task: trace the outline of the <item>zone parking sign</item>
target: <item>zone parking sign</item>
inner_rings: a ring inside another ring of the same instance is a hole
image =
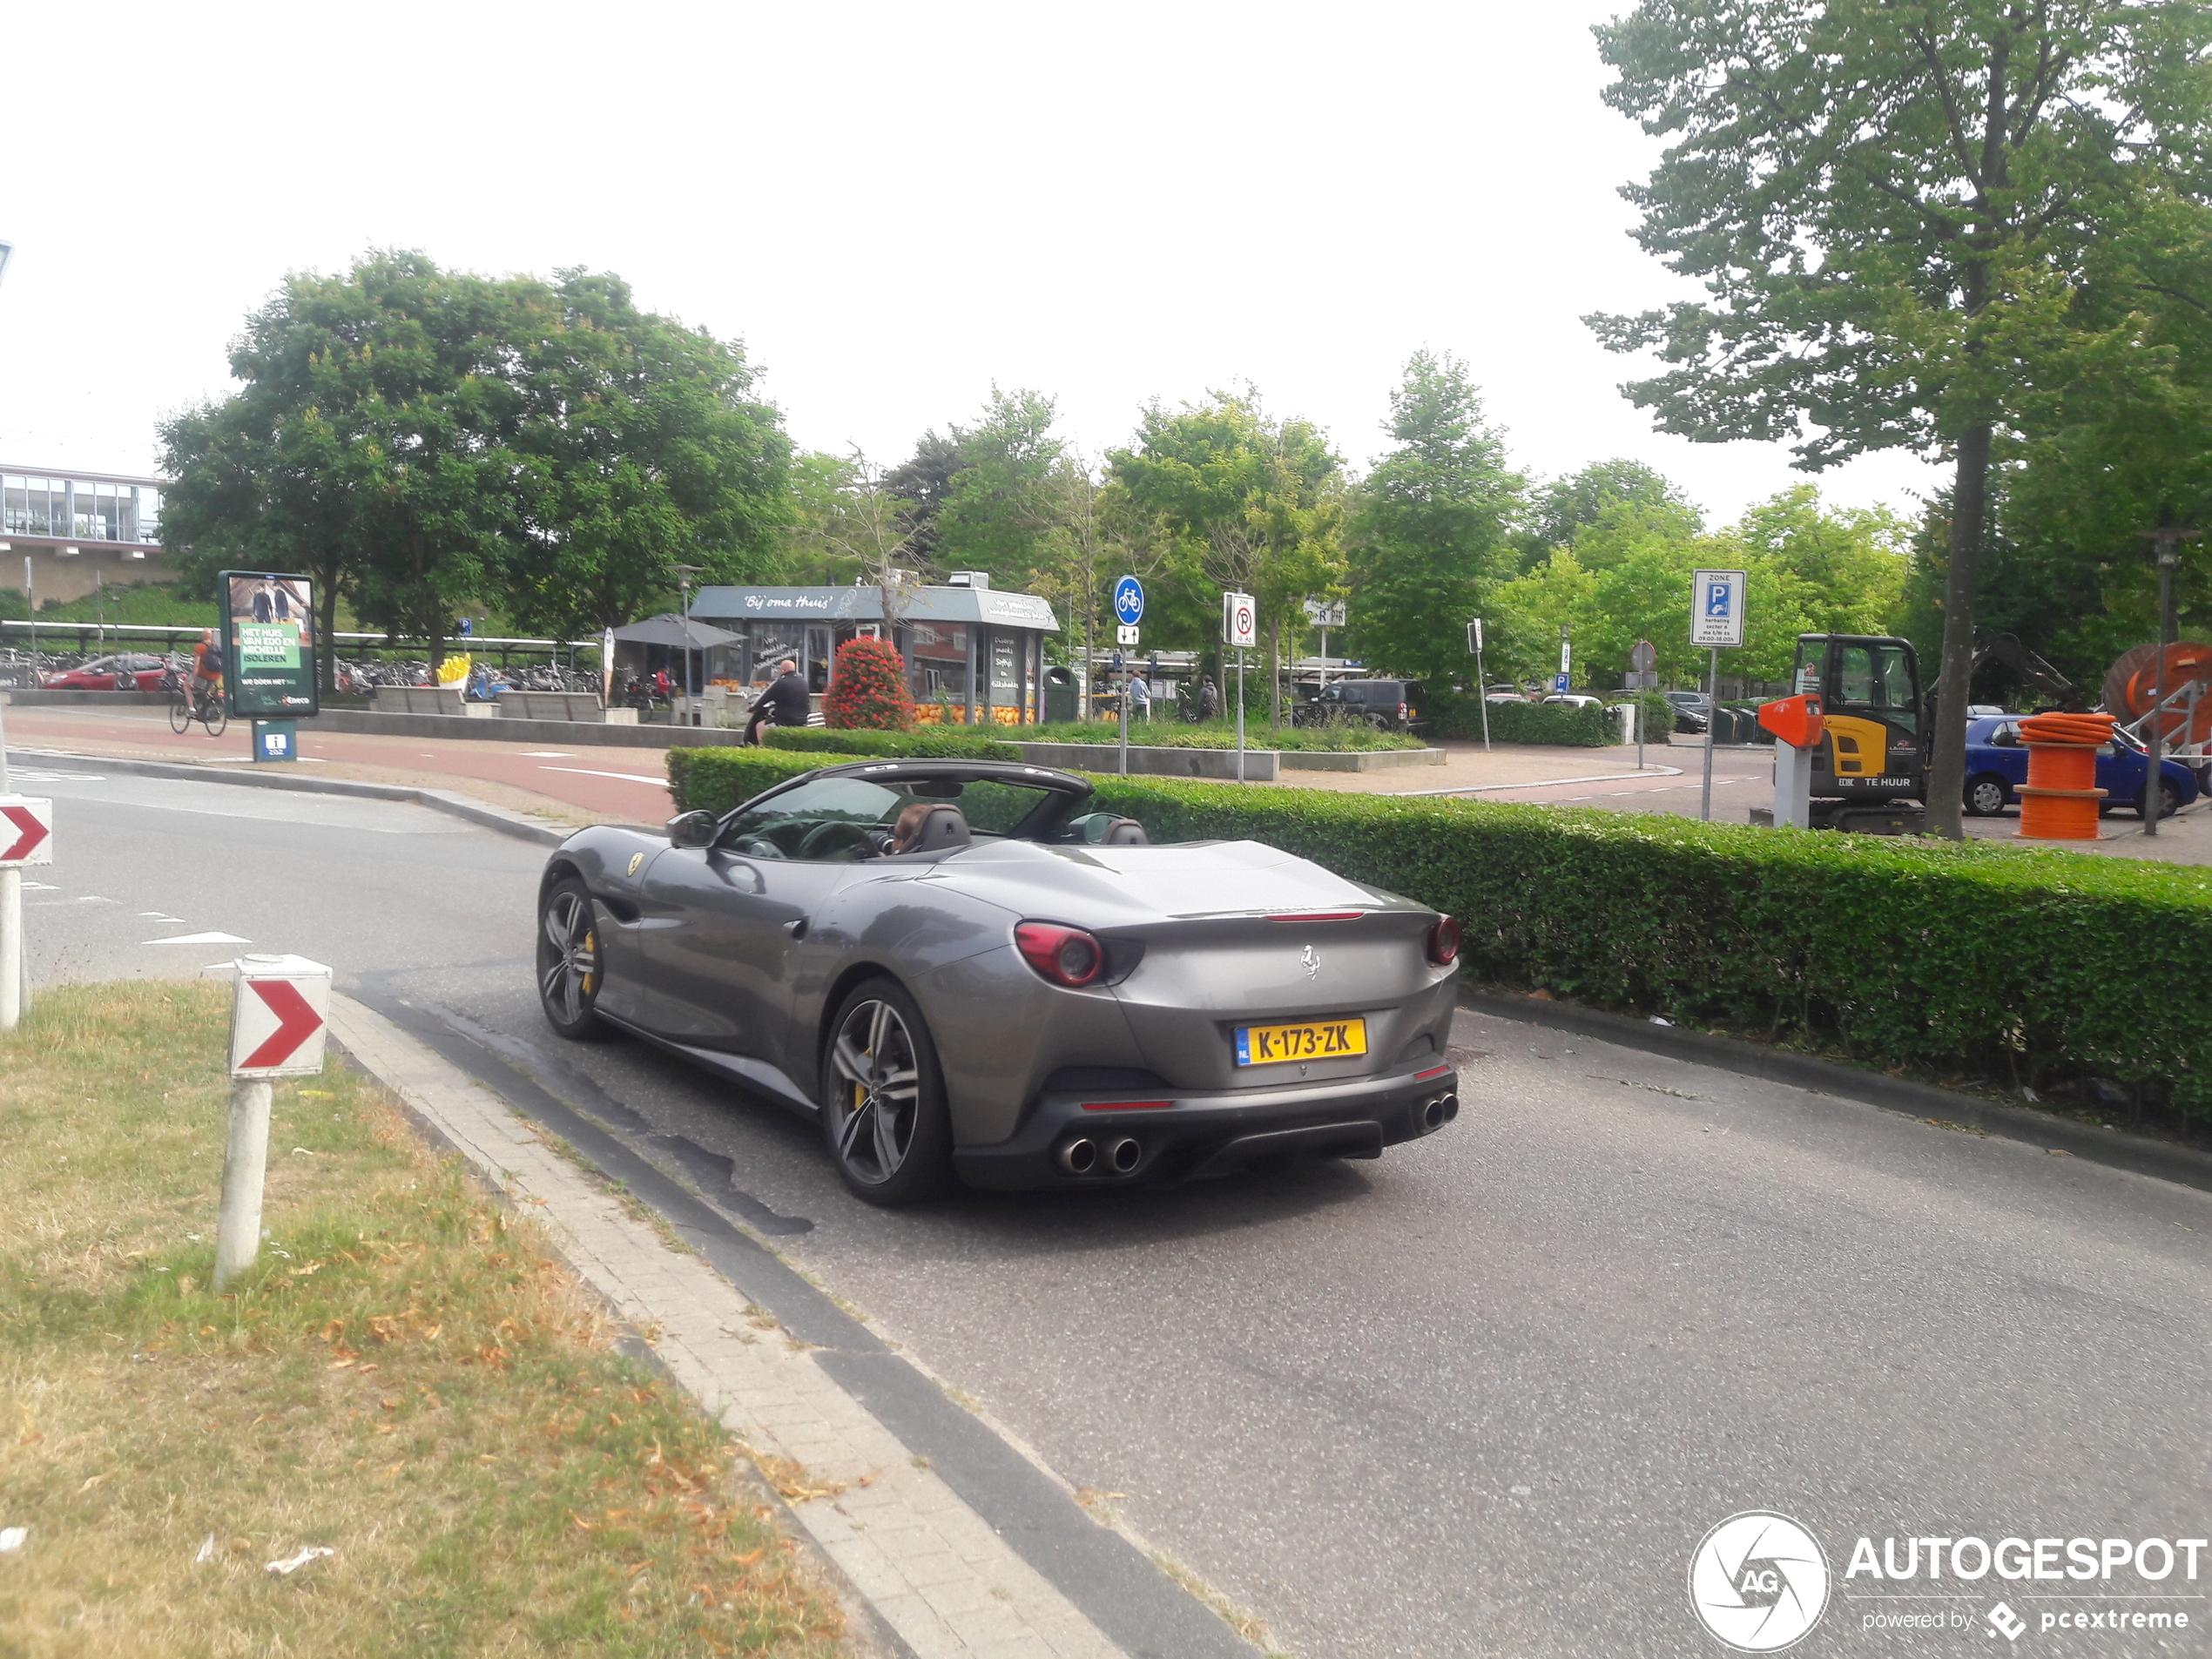
[[[1693,572],[1691,616],[1691,644],[1700,648],[1740,648],[1743,644],[1747,573],[1739,570],[1703,570]]]

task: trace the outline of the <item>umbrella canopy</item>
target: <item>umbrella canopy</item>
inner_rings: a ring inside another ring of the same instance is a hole
[[[704,651],[736,643],[738,635],[673,614],[663,614],[611,631],[615,641],[691,651]]]

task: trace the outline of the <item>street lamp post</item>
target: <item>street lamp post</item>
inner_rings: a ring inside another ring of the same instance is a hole
[[[682,594],[685,658],[685,692],[688,697],[698,695],[695,678],[691,624],[691,596],[692,577],[704,572],[705,567],[679,564],[673,567],[678,577]]]

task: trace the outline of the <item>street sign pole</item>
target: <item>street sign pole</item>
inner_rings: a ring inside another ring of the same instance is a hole
[[[1699,570],[1693,572],[1690,637],[1692,647],[1706,647],[1710,652],[1708,683],[1707,731],[1701,800],[1701,820],[1710,820],[1714,748],[1718,729],[1717,688],[1718,651],[1723,648],[1741,648],[1744,641],[1747,575],[1743,570]]]
[[[1238,751],[1237,779],[1241,784],[1246,782],[1244,684],[1245,654],[1241,647],[1238,653]]]
[[[1477,692],[1480,712],[1485,753],[1492,752],[1490,729],[1487,710],[1487,678],[1482,665],[1483,629],[1481,618],[1478,617],[1469,623],[1467,631],[1468,644],[1475,658],[1477,671]]]
[[[1701,802],[1701,820],[1710,821],[1711,815],[1711,802],[1714,747],[1718,723],[1716,698],[1718,647],[1711,649],[1708,687],[1708,728],[1705,749]]]

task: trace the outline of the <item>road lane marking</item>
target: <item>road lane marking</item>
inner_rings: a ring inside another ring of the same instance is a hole
[[[544,766],[538,769],[544,771],[588,775],[637,782],[667,787],[667,778],[624,773],[590,769]]]
[[[520,758],[547,759],[562,759],[573,758],[573,752],[523,752]]]
[[[142,941],[142,945],[211,944],[228,944],[253,942],[246,938],[219,931],[206,931]]]

